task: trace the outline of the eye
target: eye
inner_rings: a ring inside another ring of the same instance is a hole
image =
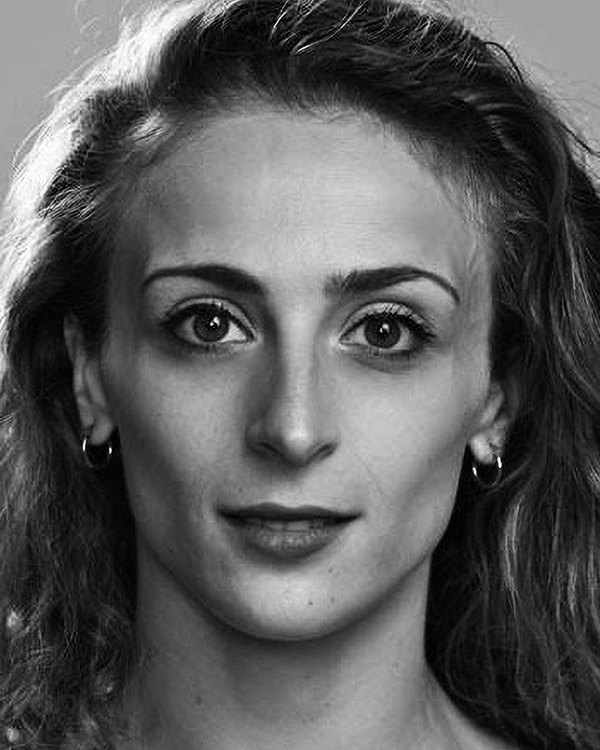
[[[394,304],[387,304],[374,307],[360,312],[351,319],[348,327],[342,338],[342,343],[370,356],[387,357],[409,357],[421,349],[434,336],[425,322],[416,317],[413,312],[402,306]]]
[[[234,310],[232,306],[222,301],[211,300],[204,302],[194,302],[176,310],[168,315],[164,325],[173,335],[188,344],[196,347],[214,350],[221,347],[229,347],[246,343],[255,339],[241,311]]]

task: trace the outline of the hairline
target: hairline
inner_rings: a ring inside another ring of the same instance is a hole
[[[187,111],[174,112],[165,107],[149,114],[129,135],[135,137],[135,131],[145,127],[153,115],[168,132],[161,134],[149,157],[143,158],[141,153],[135,158],[132,173],[123,177],[123,170],[118,170],[108,181],[108,192],[113,194],[109,214],[113,228],[110,255],[115,251],[128,214],[135,209],[135,190],[148,175],[172,156],[185,142],[194,138],[212,123],[247,114],[270,113],[321,119],[326,123],[347,119],[354,119],[379,126],[384,134],[406,147],[411,158],[432,175],[465,221],[474,224],[482,244],[493,245],[492,239],[498,228],[492,207],[496,204],[487,179],[443,154],[441,145],[437,146],[433,138],[417,133],[416,129],[366,106],[358,106],[342,101],[333,105],[315,102],[310,105],[298,102],[284,101],[280,96],[243,91],[232,97],[228,97],[204,107],[198,106]],[[110,184],[111,178],[118,182],[112,190]]]

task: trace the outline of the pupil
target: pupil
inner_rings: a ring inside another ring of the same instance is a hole
[[[194,333],[201,339],[208,342],[215,342],[221,340],[227,333],[229,329],[229,322],[226,316],[217,311],[209,310],[205,313],[196,315],[194,322]]]
[[[380,316],[373,318],[366,323],[365,330],[365,337],[367,341],[371,346],[379,348],[390,348],[398,342],[401,336],[401,329],[397,321],[392,316]]]

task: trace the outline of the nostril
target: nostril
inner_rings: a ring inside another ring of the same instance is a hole
[[[246,431],[246,442],[255,454],[297,467],[301,467],[333,455],[338,442],[336,425],[329,390],[325,391],[325,384],[317,375],[316,369],[301,363],[294,364],[290,358],[281,369],[270,370],[270,378],[262,382],[260,390],[254,393],[255,398]]]
[[[337,440],[319,434],[303,433],[295,433],[280,431],[266,431],[255,425],[253,429],[249,430],[247,436],[247,442],[253,452],[266,458],[274,459],[292,466],[301,467],[316,461],[325,459],[334,453],[337,445]]]
[[[277,455],[279,452],[272,443],[265,439],[255,441],[251,441],[250,444],[256,452],[265,455]]]

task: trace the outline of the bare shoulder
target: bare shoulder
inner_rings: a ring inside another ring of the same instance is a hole
[[[477,728],[472,731],[472,736],[466,737],[466,735],[460,750],[519,750],[518,746],[500,739]]]
[[[518,746],[501,739],[482,729],[476,725],[449,702],[449,707],[447,710],[447,717],[451,726],[452,733],[456,746],[462,750],[519,750]]]

